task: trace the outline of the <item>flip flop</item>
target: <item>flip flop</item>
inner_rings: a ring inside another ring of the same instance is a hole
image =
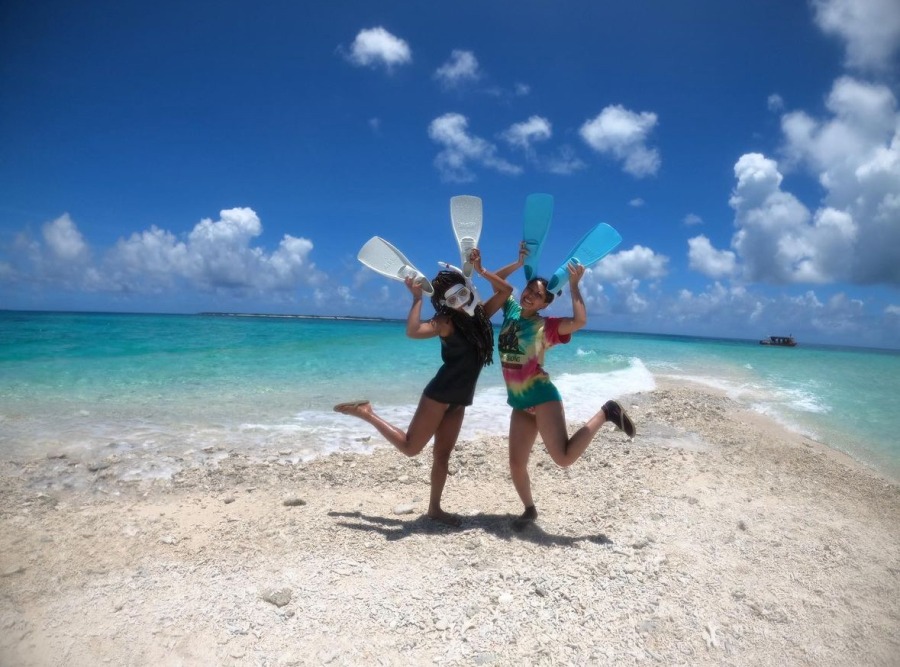
[[[351,401],[338,404],[334,406],[333,410],[343,414],[347,414],[347,411],[355,409],[363,405],[367,405],[371,402],[368,400],[357,400],[355,401]]]

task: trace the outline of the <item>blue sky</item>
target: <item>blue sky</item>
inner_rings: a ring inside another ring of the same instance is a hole
[[[543,255],[548,275],[585,231],[601,220],[617,228],[625,240],[583,279],[591,329],[751,338],[792,333],[802,341],[900,348],[900,48],[900,7],[895,0],[539,2],[268,2],[222,1],[85,3],[11,0],[0,13],[0,308],[168,312],[224,311],[405,317],[409,301],[405,288],[371,272],[356,261],[356,252],[373,234],[389,239],[428,275],[458,257],[449,222],[449,198],[462,193],[484,200],[483,257],[492,268],[515,260],[526,195],[540,191],[555,196],[554,220]],[[569,312],[565,297],[549,313]]]

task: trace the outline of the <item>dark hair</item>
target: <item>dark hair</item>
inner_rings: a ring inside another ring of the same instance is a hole
[[[493,329],[481,304],[477,305],[473,316],[447,306],[441,303],[447,290],[455,285],[466,284],[465,278],[455,271],[444,270],[439,272],[432,282],[434,290],[431,296],[431,302],[437,314],[447,317],[452,321],[455,329],[475,348],[482,366],[490,365],[492,361],[493,343]]]
[[[555,297],[553,292],[549,291],[548,286],[548,282],[546,278],[540,277],[533,278],[526,284],[526,288],[530,287],[533,284],[539,282],[543,284],[545,291],[545,300],[547,305],[550,305],[553,301]]]

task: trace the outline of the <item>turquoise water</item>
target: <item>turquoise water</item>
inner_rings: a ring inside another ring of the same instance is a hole
[[[439,364],[439,342],[408,340],[402,322],[274,317],[0,312],[0,457],[17,459],[56,454],[89,459],[115,458],[120,477],[164,477],[183,466],[214,460],[233,448],[281,463],[308,459],[333,451],[365,451],[384,444],[367,424],[332,412],[335,402],[369,397],[385,417],[400,425],[408,424],[422,389]],[[900,381],[900,352],[802,345],[789,349],[758,346],[758,342],[580,331],[569,344],[548,352],[547,367],[561,390],[570,421],[586,420],[606,398],[650,390],[663,378],[687,379],[726,391],[732,399],[900,479],[898,392]],[[462,438],[505,433],[509,415],[498,364],[484,369],[474,405],[468,410]]]

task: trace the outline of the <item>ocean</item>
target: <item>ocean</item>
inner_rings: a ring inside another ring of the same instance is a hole
[[[0,458],[18,460],[65,455],[65,460],[100,461],[114,457],[116,475],[123,480],[166,478],[185,466],[211,465],[234,449],[270,462],[294,463],[335,452],[364,452],[389,445],[365,422],[334,413],[333,404],[362,397],[372,400],[381,415],[405,429],[423,388],[440,364],[439,341],[406,339],[403,322],[393,321],[242,315],[171,315],[26,312],[0,311]],[[795,348],[764,347],[753,341],[587,331],[577,331],[571,343],[550,349],[544,364],[562,393],[568,420],[577,423],[592,415],[607,398],[651,390],[663,379],[689,380],[725,391],[732,399],[900,481],[900,352],[800,344]],[[461,438],[506,434],[509,413],[496,353],[494,364],[483,369],[474,405],[468,409]]]

